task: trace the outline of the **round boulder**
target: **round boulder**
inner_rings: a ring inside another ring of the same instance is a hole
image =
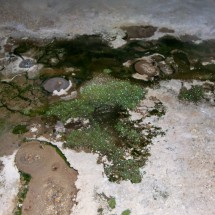
[[[154,77],[159,75],[159,70],[157,66],[157,63],[154,61],[149,57],[145,57],[139,60],[134,63],[134,70],[138,73],[133,74],[133,78],[145,80],[145,81],[152,80]]]
[[[67,80],[61,77],[53,77],[55,78],[51,78],[47,80],[43,83],[43,88],[47,91],[51,93],[53,93],[55,90],[59,92],[60,91],[63,89],[64,90],[65,90],[70,86],[70,82]]]
[[[157,73],[157,68],[155,66],[156,63],[155,63],[151,61],[146,59],[141,59],[143,60],[137,61],[134,65],[135,71],[139,73],[139,74],[143,74],[147,75],[151,77],[151,76],[155,76]]]

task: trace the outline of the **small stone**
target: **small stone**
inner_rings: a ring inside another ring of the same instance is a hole
[[[211,90],[211,91],[215,88],[215,84],[212,82],[206,81],[208,82],[205,82],[202,86],[204,90]]]
[[[178,72],[178,66],[175,62],[173,58],[174,57],[167,57],[165,61],[166,64],[173,69],[173,72]]]
[[[213,106],[215,106],[215,96],[213,99],[212,97],[209,101],[209,104]]]
[[[69,100],[76,99],[78,95],[77,91],[73,91],[73,93],[72,91],[70,95],[68,95],[61,97],[61,99],[66,101]]]
[[[35,65],[34,61],[30,59],[25,59],[21,61],[19,65],[20,68],[26,68],[24,69],[29,68],[30,68]]]
[[[147,81],[149,80],[149,77],[147,75],[143,75],[136,73],[131,75],[133,76],[132,77],[135,79]]]
[[[158,68],[159,66],[160,71],[166,75],[170,75],[173,74],[173,70],[169,65],[164,62],[166,61],[163,61],[158,63]]]
[[[56,58],[51,58],[49,61],[50,65],[53,66],[58,65],[56,64],[60,61]]]

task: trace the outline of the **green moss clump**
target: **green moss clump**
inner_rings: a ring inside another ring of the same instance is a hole
[[[105,172],[108,177],[109,177],[110,181],[131,180],[130,181],[133,183],[140,183],[142,178],[139,168],[143,166],[144,164],[144,162],[138,162],[138,161],[134,159],[130,159],[126,160],[123,156],[119,156],[117,152],[116,154],[115,152],[114,157],[112,163],[114,164],[111,166],[105,166]]]
[[[128,209],[126,210],[125,210],[120,214],[123,215],[130,215],[131,211]]]
[[[29,131],[27,127],[27,125],[18,125],[14,127],[12,131],[13,134],[21,134],[25,133]]]
[[[203,90],[202,86],[194,85],[192,85],[190,89],[185,88],[187,87],[182,87],[180,90],[178,97],[180,100],[184,100],[196,103],[200,101],[203,97],[204,90]]]
[[[142,162],[137,162],[136,160],[130,159],[126,160],[125,150],[123,147],[117,146],[116,141],[109,131],[102,129],[99,125],[95,125],[89,129],[79,130],[72,131],[70,135],[68,136],[66,146],[73,149],[79,149],[77,150],[83,149],[88,151],[96,152],[100,154],[100,158],[105,155],[107,157],[108,161],[112,162],[112,165],[105,165],[105,172],[108,177],[110,181],[131,180],[132,183],[139,183],[141,180],[141,175],[139,169],[143,164]]]
[[[111,197],[108,201],[108,204],[111,209],[114,209],[116,206],[116,202],[115,198]]]
[[[115,80],[109,82],[105,84],[96,85],[92,85],[85,87],[82,93],[82,96],[84,100],[90,99],[94,104],[99,104],[97,105],[103,104],[116,105],[121,106],[126,109],[131,109],[135,107],[143,96],[143,89],[139,86],[130,84],[130,83],[126,81],[121,81]]]
[[[67,146],[74,149],[79,149],[83,148],[94,152],[99,152],[108,156],[110,156],[118,149],[112,143],[112,139],[108,132],[103,131],[98,125],[95,125],[89,129],[80,130],[76,130],[72,131],[68,137],[66,146]]]
[[[64,121],[70,117],[86,117],[90,118],[96,108],[106,105],[114,107],[117,106],[124,110],[133,108],[137,105],[140,100],[144,95],[144,91],[140,86],[134,85],[126,81],[113,80],[115,81],[110,81],[104,84],[94,84],[87,86],[82,90],[80,98],[75,100],[63,102],[58,103],[52,106],[47,113],[48,116],[53,115],[57,116]]]
[[[117,132],[118,132],[119,136],[126,140],[127,141],[131,144],[134,145],[136,145],[140,144],[142,140],[142,136],[140,132],[139,132],[134,128],[130,125],[128,124],[122,123],[124,122],[119,121],[116,125],[115,127]]]

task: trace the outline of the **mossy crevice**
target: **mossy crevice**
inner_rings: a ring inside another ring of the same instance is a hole
[[[204,91],[202,86],[196,85],[192,85],[190,89],[187,89],[187,88],[183,86],[180,90],[178,97],[181,101],[182,100],[188,101],[196,103],[202,100],[203,99]]]
[[[14,210],[13,214],[16,215],[22,215],[22,205],[26,197],[29,187],[30,186],[28,186],[31,179],[31,176],[28,174],[21,171],[19,171],[20,173],[20,177],[21,185],[19,189],[18,196],[17,194],[18,199],[17,206]]]

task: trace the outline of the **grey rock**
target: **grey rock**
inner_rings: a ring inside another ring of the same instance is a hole
[[[34,61],[30,59],[25,59],[21,61],[19,65],[20,68],[30,68],[35,65]]]
[[[51,93],[56,90],[59,91],[62,89],[65,89],[69,87],[69,81],[63,78],[59,77],[53,77],[55,78],[51,78],[45,81],[42,85],[45,90]]]
[[[162,73],[166,75],[170,75],[173,74],[174,71],[173,70],[171,66],[165,63],[165,61],[161,61],[163,62],[159,62],[158,65],[159,68]]]

